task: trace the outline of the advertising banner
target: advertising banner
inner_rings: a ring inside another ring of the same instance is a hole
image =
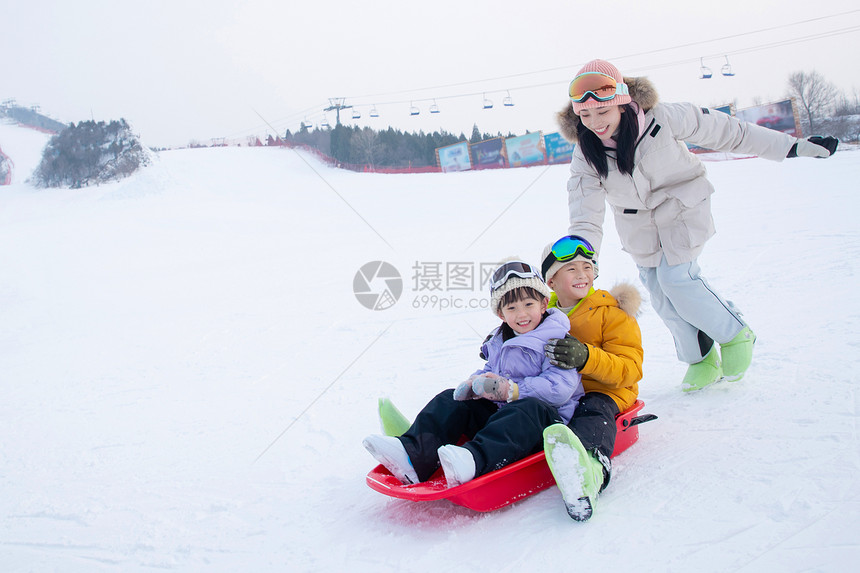
[[[574,145],[563,138],[560,133],[554,132],[544,136],[544,141],[547,158],[547,163],[552,164],[567,163],[571,162]]]
[[[464,141],[459,143],[451,145],[445,147],[437,148],[437,158],[441,169],[443,173],[471,170],[471,165],[468,142]]]
[[[510,167],[520,167],[530,165],[541,164],[545,162],[545,151],[543,145],[543,138],[541,132],[536,132],[522,136],[511,138],[505,140],[506,153]]]
[[[749,122],[794,136],[798,136],[799,132],[796,125],[795,116],[792,105],[791,99],[782,101],[758,106],[737,111],[735,116],[744,121]]]
[[[507,166],[507,162],[505,157],[504,142],[502,138],[495,138],[470,145],[472,156],[472,164],[475,169],[502,168]]]

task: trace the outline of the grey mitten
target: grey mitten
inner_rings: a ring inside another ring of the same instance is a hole
[[[584,344],[572,336],[569,335],[562,339],[550,339],[544,348],[546,356],[550,359],[550,363],[556,366],[567,369],[575,369],[580,370],[587,362],[589,355],[588,347]]]
[[[472,388],[472,383],[475,378],[474,376],[468,379],[468,380],[461,383],[454,389],[453,398],[458,401],[462,401],[479,398],[474,392]]]
[[[476,377],[472,383],[472,390],[479,398],[483,398],[495,401],[509,402],[515,399],[517,395],[517,384],[507,379],[492,373],[487,373],[483,375]]]

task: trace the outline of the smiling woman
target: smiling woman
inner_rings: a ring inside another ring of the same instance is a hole
[[[828,157],[836,150],[836,139],[815,137],[805,140],[741,121],[727,114],[687,104],[660,103],[653,85],[645,78],[624,77],[612,63],[596,59],[584,66],[570,83],[569,102],[559,116],[564,135],[576,143],[568,181],[570,232],[584,237],[599,252],[606,204],[610,204],[624,250],[632,255],[655,309],[673,335],[678,358],[689,365],[681,385],[684,391],[699,390],[724,378],[738,381],[749,367],[756,336],[733,305],[719,296],[700,274],[697,260],[707,240],[715,233],[710,198],[714,190],[700,161],[688,151],[685,142],[720,151],[751,154],[778,161],[795,156]]]

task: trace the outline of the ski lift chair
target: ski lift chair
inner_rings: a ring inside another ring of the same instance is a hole
[[[310,122],[306,120],[301,122],[301,129],[304,130],[310,130],[313,128],[313,124]]]
[[[511,107],[514,106],[514,103],[511,96],[510,95],[509,91],[507,91],[507,95],[504,99],[503,102],[503,106],[507,107]]]
[[[434,98],[433,103],[429,108],[429,110],[431,114],[440,113],[440,110]]]
[[[378,111],[377,110],[374,103],[374,105],[370,111],[369,114],[371,118],[375,118],[379,117]]]
[[[735,75],[730,64],[727,56],[725,56],[726,62],[727,63],[723,65],[721,69],[721,73],[723,76],[730,77]]]
[[[326,129],[330,127],[329,122],[328,124],[327,119],[324,115],[322,120],[320,124],[320,126],[322,129]]]
[[[484,93],[483,95],[483,109],[492,109],[493,107],[493,102],[487,98],[486,97]]]
[[[420,114],[420,109],[416,106],[414,106],[411,101],[410,104],[410,115],[412,116],[416,116]]]
[[[352,119],[359,119],[361,118],[361,114],[360,113],[357,109],[353,109],[352,115]]]
[[[713,74],[710,68],[704,65],[703,58],[700,58],[700,65],[701,63],[700,72],[700,79],[710,79]]]

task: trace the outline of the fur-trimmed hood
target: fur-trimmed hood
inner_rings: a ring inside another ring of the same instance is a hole
[[[620,308],[631,317],[637,317],[641,306],[642,299],[641,294],[635,286],[629,283],[619,283],[612,287],[609,291],[612,296],[616,299]]]
[[[624,81],[629,87],[631,98],[646,112],[656,106],[659,101],[658,95],[654,86],[646,77],[623,77]],[[577,126],[580,122],[580,118],[573,111],[572,102],[568,101],[564,109],[557,114],[557,118],[560,128],[560,132],[565,139],[572,143],[576,143],[578,139],[577,134]]]
[[[638,395],[638,382],[642,377],[643,352],[640,328],[635,317],[639,310],[642,298],[637,288],[631,283],[621,282],[612,287],[610,291],[597,289],[568,314],[571,335],[589,347],[589,358],[580,371],[585,392],[598,392],[609,395],[614,401],[621,412],[633,405]],[[550,304],[557,304],[557,296],[554,292]]]

